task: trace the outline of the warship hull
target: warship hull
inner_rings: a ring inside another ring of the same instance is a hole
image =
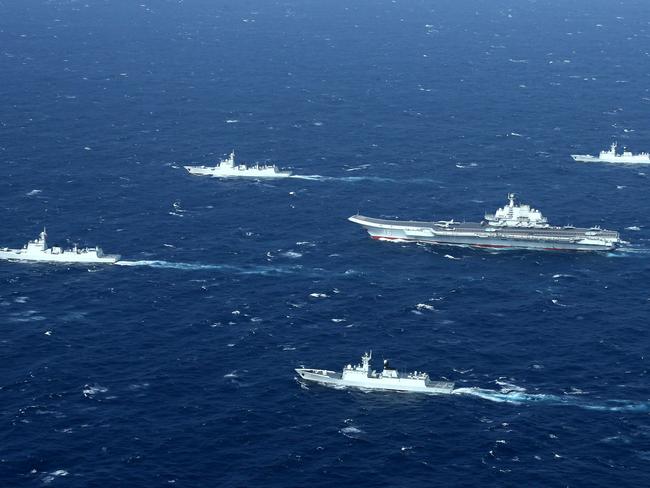
[[[88,254],[83,252],[77,253],[71,251],[67,251],[62,253],[51,253],[47,252],[37,253],[27,253],[23,250],[5,249],[0,249],[0,260],[31,262],[65,263],[101,264],[113,264],[120,259],[120,255],[105,255],[97,257],[89,253]]]
[[[588,155],[571,155],[574,161],[579,162],[607,163],[618,164],[650,164],[650,158],[642,156],[633,156],[629,157],[621,156],[607,157],[603,157]]]
[[[598,156],[596,156],[585,154],[575,154],[571,155],[572,159],[577,162],[588,162],[622,164],[650,164],[650,154],[644,152],[637,154],[625,150],[620,154],[617,153],[617,144],[615,141],[608,150],[601,151]]]
[[[236,164],[234,150],[228,158],[220,161],[218,165],[214,166],[183,166],[191,175],[205,176],[219,178],[256,178],[254,179],[286,178],[291,176],[293,172],[286,170],[282,170],[274,165],[260,165],[258,164],[249,166],[245,164]]]
[[[470,247],[494,249],[520,249],[562,251],[607,251],[615,249],[620,241],[616,232],[597,229],[559,228],[555,227],[541,228],[524,228],[488,226],[478,223],[457,223],[452,225],[435,222],[403,221],[384,220],[357,215],[348,219],[364,227],[372,238],[376,240],[404,242],[416,242],[437,245]]]
[[[266,179],[273,178],[285,178],[290,177],[292,173],[289,171],[278,171],[271,168],[259,169],[249,168],[239,169],[237,168],[225,170],[220,170],[219,168],[194,166],[183,166],[192,175],[213,177],[218,178],[262,178]]]
[[[361,377],[352,379],[344,378],[342,374],[333,371],[313,369],[307,369],[301,368],[295,370],[302,379],[329,386],[340,387],[348,387],[371,390],[423,393],[428,394],[451,394],[454,388],[454,383],[450,382],[434,381],[427,381],[426,384],[421,380],[412,380],[407,378]]]

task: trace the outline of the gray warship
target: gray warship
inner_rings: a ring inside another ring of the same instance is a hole
[[[341,373],[329,370],[300,368],[294,369],[302,379],[330,386],[341,387],[350,387],[374,390],[385,390],[434,394],[451,394],[454,388],[454,382],[438,381],[431,381],[427,373],[415,371],[411,373],[401,373],[389,365],[387,360],[384,361],[384,368],[380,373],[370,369],[370,363],[372,356],[372,352],[363,354],[360,364],[355,365],[347,364]]]
[[[235,153],[233,150],[228,158],[220,160],[219,164],[213,167],[207,166],[183,166],[190,174],[202,176],[208,176],[220,178],[246,177],[253,178],[283,178],[291,176],[292,172],[287,170],[281,170],[275,165],[261,165],[257,164],[249,166],[244,164],[235,164]]]
[[[404,221],[373,218],[355,214],[349,220],[364,227],[373,239],[390,241],[415,242],[444,245],[466,246],[482,248],[550,250],[603,251],[615,249],[623,243],[618,232],[603,229],[599,227],[585,228],[551,226],[539,210],[515,202],[515,194],[508,194],[509,203],[492,214],[487,214],[481,223],[450,221]]]
[[[64,263],[103,264],[113,264],[120,259],[120,255],[108,254],[104,254],[101,248],[97,247],[91,248],[79,248],[75,245],[72,249],[64,249],[58,246],[48,247],[47,240],[47,233],[44,228],[38,238],[29,241],[22,249],[0,248],[0,260],[25,261]]]
[[[598,156],[579,154],[572,154],[571,157],[578,162],[601,162],[610,163],[633,164],[650,164],[650,154],[643,152],[636,154],[628,151],[624,148],[622,154],[617,154],[617,144],[616,142],[611,145],[609,150],[600,151]]]

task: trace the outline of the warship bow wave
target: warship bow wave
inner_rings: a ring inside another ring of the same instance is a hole
[[[393,241],[409,241],[433,244],[465,246],[488,248],[550,250],[562,250],[601,251],[614,249],[623,243],[618,232],[593,227],[588,229],[569,226],[561,227],[551,226],[541,212],[528,206],[515,203],[515,194],[508,194],[509,203],[492,214],[485,214],[485,220],[479,223],[448,221],[439,221],[433,222],[386,220],[356,215],[349,218],[352,222],[362,225],[373,239]]]
[[[372,370],[370,364],[372,353],[365,353],[361,359],[361,364],[355,365],[348,364],[340,373],[333,371],[318,369],[299,368],[295,370],[302,379],[331,386],[350,387],[365,389],[388,390],[404,392],[414,392],[434,394],[451,394],[454,388],[454,382],[436,381],[431,381],[427,373],[415,371],[411,373],[401,373],[388,365],[388,360],[384,361],[383,371],[379,372]]]
[[[602,162],[611,163],[634,164],[650,164],[650,154],[643,152],[639,154],[634,154],[624,149],[623,153],[619,155],[616,153],[617,143],[613,143],[608,151],[606,150],[600,151],[599,156],[585,155],[570,155],[576,162]]]
[[[104,255],[102,249],[98,247],[92,248],[78,248],[75,246],[71,249],[64,249],[54,246],[50,248],[47,247],[47,234],[45,228],[37,239],[29,241],[22,249],[18,249],[0,248],[0,259],[8,260],[48,262],[67,263],[95,263],[112,264],[116,262],[120,259],[120,255]]]
[[[281,178],[291,176],[292,172],[280,170],[276,165],[258,165],[248,166],[244,164],[235,164],[235,154],[233,150],[228,158],[221,160],[217,166],[183,166],[190,174],[202,176],[208,176],[222,178],[244,177],[259,178]]]

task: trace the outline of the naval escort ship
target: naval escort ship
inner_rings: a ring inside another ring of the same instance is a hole
[[[611,163],[634,164],[650,164],[650,154],[643,152],[638,154],[634,154],[624,149],[623,153],[619,155],[616,151],[617,149],[617,144],[616,142],[611,145],[610,150],[601,150],[598,156],[586,155],[570,155],[576,162],[602,162]]]
[[[257,178],[281,178],[291,176],[292,172],[287,170],[280,170],[276,165],[259,165],[259,164],[248,166],[244,164],[235,164],[235,154],[233,150],[228,158],[221,160],[217,166],[183,166],[190,174],[202,176],[208,176],[220,178],[246,177]]]
[[[70,263],[89,263],[112,264],[116,262],[120,259],[120,255],[105,255],[100,247],[89,248],[79,248],[75,245],[72,249],[64,249],[55,246],[47,248],[47,234],[45,228],[36,240],[31,240],[21,249],[0,248],[0,259],[7,260]]]
[[[616,249],[622,242],[618,232],[601,229],[600,227],[584,228],[550,226],[541,212],[528,206],[515,203],[515,194],[508,194],[509,203],[492,214],[485,214],[485,220],[479,223],[448,221],[425,222],[421,221],[401,221],[380,219],[356,215],[348,219],[364,227],[373,239],[379,240],[417,242],[432,244],[466,246],[484,248],[556,250],[602,251]]]
[[[389,365],[387,360],[384,361],[383,371],[377,372],[371,369],[370,363],[372,356],[372,352],[366,353],[361,358],[361,364],[355,365],[349,364],[343,368],[342,373],[327,370],[299,368],[295,370],[302,379],[330,386],[341,387],[352,387],[364,389],[401,391],[402,392],[413,392],[435,394],[451,394],[454,388],[454,382],[438,381],[431,381],[427,373],[415,371],[411,373],[400,373]]]

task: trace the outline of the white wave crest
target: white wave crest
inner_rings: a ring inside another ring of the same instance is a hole
[[[99,393],[104,393],[108,391],[108,388],[100,385],[96,385],[92,386],[88,385],[84,385],[84,387],[82,391],[83,395],[87,398],[92,398]]]
[[[69,473],[65,470],[61,469],[54,471],[46,475],[42,478],[42,482],[45,484],[49,484],[53,481],[58,477],[61,477],[68,476]]]
[[[351,438],[358,438],[362,433],[363,435],[364,431],[356,427],[352,426],[342,428],[339,432],[345,436]]]
[[[289,251],[282,253],[283,256],[294,259],[297,259],[303,256],[301,253],[293,251]]]

